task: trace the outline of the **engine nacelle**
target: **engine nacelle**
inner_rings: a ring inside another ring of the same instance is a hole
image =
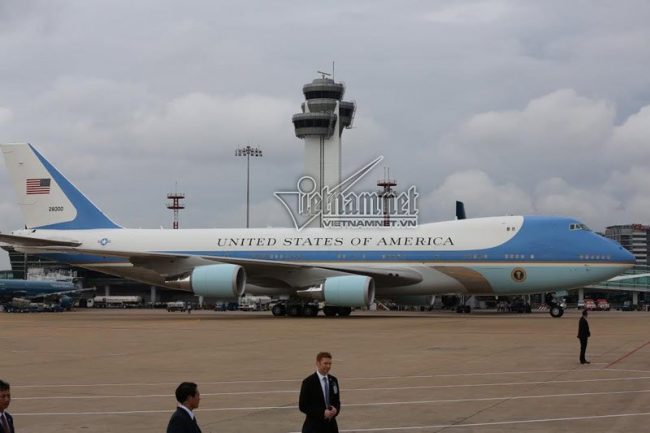
[[[243,294],[246,282],[245,270],[240,265],[226,264],[217,264],[211,265],[199,266],[193,269],[190,275],[178,280],[170,280],[166,281],[166,285],[177,288],[191,291],[200,296],[228,299],[238,298]]]
[[[425,306],[429,307],[433,305],[435,301],[435,295],[426,295],[422,296],[414,295],[407,295],[405,296],[400,296],[391,298],[395,303],[399,305],[416,306]]]
[[[370,277],[357,275],[351,275],[349,276],[340,276],[327,278],[323,284],[323,298],[328,305],[353,307],[368,306],[374,302],[375,292],[374,280]]]

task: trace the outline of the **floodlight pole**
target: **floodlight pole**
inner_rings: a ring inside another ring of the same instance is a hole
[[[247,161],[246,196],[246,228],[250,228],[250,221],[249,217],[250,211],[250,157],[262,157],[263,155],[261,148],[248,146],[237,148],[235,152],[235,156],[245,156]]]

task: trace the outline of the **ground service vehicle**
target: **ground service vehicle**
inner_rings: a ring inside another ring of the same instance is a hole
[[[584,309],[592,311],[597,309],[597,306],[594,300],[590,299],[585,299],[584,302]]]
[[[606,299],[604,299],[600,298],[602,299],[597,299],[596,302],[597,309],[603,311],[609,311],[611,307],[609,303]]]
[[[187,304],[183,301],[177,301],[173,302],[168,302],[167,305],[167,311],[170,312],[179,311],[183,312],[187,310]]]

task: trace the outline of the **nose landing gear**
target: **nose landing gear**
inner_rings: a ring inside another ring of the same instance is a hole
[[[552,317],[557,318],[562,317],[564,313],[564,309],[561,305],[556,302],[554,296],[550,293],[545,294],[545,301],[549,308],[549,312]]]

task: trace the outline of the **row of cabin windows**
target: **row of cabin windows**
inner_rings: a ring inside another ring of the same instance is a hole
[[[611,256],[609,255],[588,255],[584,254],[586,255],[581,255],[578,257],[582,260],[611,260]]]
[[[521,260],[526,259],[526,255],[524,254],[505,254],[504,258],[508,260],[512,259]],[[529,259],[534,259],[535,257],[535,255],[534,254],[530,254]]]
[[[270,257],[260,254],[254,257],[258,259],[266,259],[267,257],[272,260],[277,260],[302,259],[302,255],[292,254],[271,254]],[[583,255],[579,255],[579,260],[611,260],[611,255],[591,255],[585,254]],[[504,257],[507,260],[523,260],[527,258],[524,254],[505,254]],[[406,258],[406,255],[396,253],[394,254],[382,254],[381,259],[399,259]],[[472,254],[465,256],[465,259],[488,259],[488,254]],[[335,259],[343,259],[354,258],[345,254],[337,254]],[[365,260],[367,255],[363,254],[356,259],[360,259]],[[536,255],[530,254],[528,258],[534,260]]]

